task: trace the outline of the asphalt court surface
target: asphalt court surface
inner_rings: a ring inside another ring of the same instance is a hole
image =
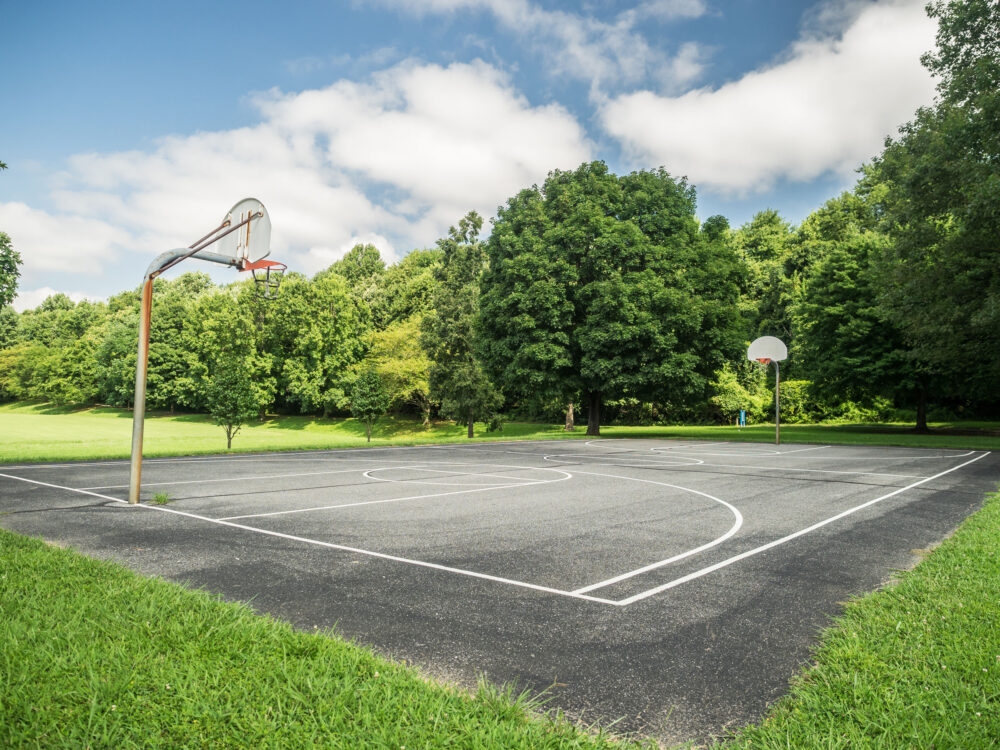
[[[788,679],[806,661],[817,634],[846,598],[875,588],[951,531],[1000,482],[1000,460],[989,452],[875,447],[749,444],[617,439],[499,443],[146,460],[141,507],[127,506],[128,461],[0,466],[0,525],[72,546],[86,554],[118,560],[142,572],[205,587],[306,627],[333,627],[390,655],[414,661],[428,672],[470,685],[479,673],[534,690],[551,689],[553,705],[574,716],[675,741],[702,739],[754,719],[787,688]],[[155,492],[168,493],[167,505],[149,503]]]

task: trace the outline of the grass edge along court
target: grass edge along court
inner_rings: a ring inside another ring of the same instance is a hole
[[[633,747],[637,744],[573,725],[560,715],[538,716],[540,706],[515,690],[483,685],[475,696],[429,681],[411,667],[391,663],[331,633],[299,633],[286,624],[202,592],[131,573],[117,564],[98,561],[0,530],[0,634],[3,644],[0,654],[0,745],[152,747],[159,746],[502,747]],[[1000,494],[995,494],[921,563],[881,590],[856,599],[821,637],[814,663],[794,680],[790,694],[773,707],[766,719],[725,742],[726,748],[995,747],[1000,737],[1000,620],[996,616],[1000,583]]]
[[[21,402],[0,406],[0,463],[9,463],[128,458],[131,450],[131,411],[106,407],[73,408]],[[415,419],[385,417],[376,424],[371,443],[366,442],[364,425],[358,420],[284,416],[245,425],[235,438],[232,453],[309,450],[421,444],[468,443],[465,426],[442,421],[425,428]],[[1000,450],[1000,423],[988,422],[935,423],[930,434],[916,434],[908,424],[866,424],[782,425],[783,442],[873,445],[899,445],[945,449]],[[206,416],[194,414],[148,414],[143,450],[146,457],[225,453],[225,433]],[[602,437],[650,437],[774,443],[774,424],[759,424],[740,429],[730,426],[603,426]],[[476,440],[586,439],[585,426],[566,433],[562,425],[510,422],[499,432],[487,433],[483,424],[476,424]]]

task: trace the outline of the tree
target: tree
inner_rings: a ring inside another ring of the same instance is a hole
[[[792,345],[792,328],[788,308],[794,297],[798,268],[794,262],[788,262],[794,254],[795,234],[790,226],[776,211],[769,209],[755,214],[752,220],[731,234],[732,245],[743,261],[745,268],[743,309],[749,324],[748,335],[752,339],[765,334],[780,337],[787,345]]]
[[[938,395],[956,394],[996,402],[995,374],[1000,367],[1000,268],[996,261],[1000,245],[1000,216],[996,209],[1000,185],[1000,54],[1000,29],[996,3],[988,0],[937,1],[927,6],[931,16],[938,19],[937,50],[922,57],[925,66],[940,79],[935,105],[920,109],[865,171],[864,185],[874,196],[878,213],[892,241],[880,258],[880,304],[887,318],[900,329],[914,359],[926,367]]]
[[[17,293],[17,282],[20,275],[19,267],[22,262],[21,255],[13,248],[10,236],[0,231],[0,309],[12,303]]]
[[[469,438],[473,437],[473,426],[477,418],[486,422],[502,405],[502,397],[483,370],[477,358],[475,324],[479,306],[479,284],[486,260],[484,248],[477,238],[483,220],[477,213],[471,212],[460,220],[458,227],[451,227],[447,238],[439,240],[438,245],[443,254],[442,263],[434,272],[437,285],[432,299],[433,309],[422,319],[420,343],[432,360],[429,381],[431,397],[441,402],[441,413],[467,425]]]
[[[401,406],[408,405],[418,408],[424,425],[428,427],[433,403],[430,397],[429,377],[431,361],[420,345],[421,316],[417,315],[373,334],[371,347],[360,367],[374,369],[383,383],[390,398],[390,405]]]
[[[215,362],[215,366],[209,380],[207,391],[207,403],[209,412],[215,424],[224,427],[227,439],[227,450],[231,449],[232,440],[244,425],[256,417],[259,407],[250,379],[241,357],[225,353],[219,355]]]
[[[389,406],[390,398],[377,372],[373,369],[365,369],[356,379],[353,386],[351,396],[351,407],[352,415],[363,422],[366,427],[367,442],[371,442],[371,433],[374,423],[385,414]]]
[[[374,291],[369,300],[373,323],[376,330],[384,330],[396,323],[424,313],[430,309],[434,286],[434,268],[441,263],[442,252],[438,249],[414,250],[397,263],[387,268],[384,274],[377,277]]]
[[[368,309],[349,289],[344,279],[337,274],[327,274],[311,282],[300,275],[286,275],[276,299],[268,305],[262,332],[264,353],[273,358],[273,370],[277,377],[277,392],[285,404],[296,406],[301,413],[329,413],[349,407],[350,386],[354,375],[353,366],[362,359],[370,327]]]
[[[803,297],[792,309],[795,331],[799,372],[813,382],[812,390],[828,400],[841,402],[847,399],[863,401],[882,395],[918,404],[917,429],[926,429],[926,401],[924,397],[924,379],[920,369],[910,357],[899,329],[885,319],[878,305],[879,282],[872,263],[889,241],[885,236],[871,232],[857,232],[853,238],[843,240],[814,265],[805,281]]]
[[[517,398],[571,401],[576,393],[583,393],[588,412],[588,435],[599,435],[603,400],[671,398],[686,402],[708,398],[710,378],[726,359],[736,355],[741,340],[736,312],[738,263],[730,248],[700,235],[694,213],[695,195],[684,180],[676,181],[662,169],[616,178],[601,161],[568,172],[552,171],[542,188],[523,190],[500,209],[488,244],[489,266],[482,279],[482,308],[479,318],[482,357],[490,372],[509,394]]]

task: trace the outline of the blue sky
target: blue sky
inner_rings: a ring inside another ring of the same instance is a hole
[[[272,255],[309,274],[323,268],[360,240],[375,242],[389,261],[432,243],[469,209],[489,216],[518,189],[540,182],[551,169],[572,169],[588,159],[604,159],[616,173],[662,166],[697,186],[700,218],[721,212],[736,227],[766,207],[795,222],[852,183],[858,166],[879,151],[883,139],[933,97],[933,82],[918,60],[933,44],[934,25],[923,13],[924,0],[663,0],[564,2],[545,0],[377,0],[373,2],[113,2],[0,2],[0,102],[0,157],[10,168],[0,174],[0,223],[24,258],[18,307],[33,306],[54,290],[98,299],[138,284],[148,262],[161,251],[189,243],[214,226],[237,199],[253,194],[268,206],[273,224]],[[190,260],[177,270],[208,270],[220,281],[234,277],[223,268]]]

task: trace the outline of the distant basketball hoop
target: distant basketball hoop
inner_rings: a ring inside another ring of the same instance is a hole
[[[772,336],[765,336],[754,340],[748,348],[747,356],[749,360],[758,362],[766,366],[773,362],[775,367],[776,378],[775,393],[775,410],[776,444],[780,444],[780,375],[779,362],[787,359],[787,348],[781,340]]]

